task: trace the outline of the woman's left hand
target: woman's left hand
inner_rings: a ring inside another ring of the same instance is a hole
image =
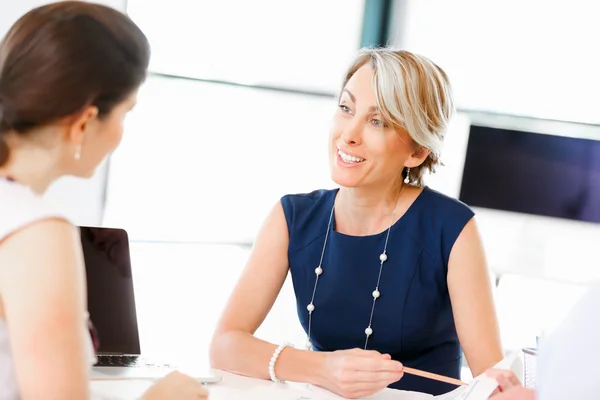
[[[492,398],[496,398],[494,396],[500,393],[506,392],[515,388],[522,387],[521,383],[514,373],[514,372],[510,370],[498,369],[491,369],[486,372],[486,375],[495,379],[498,383],[498,387],[494,393],[492,394]],[[505,399],[510,399],[513,397],[508,397]],[[519,399],[516,396],[515,399]]]
[[[514,386],[507,390],[493,395],[489,398],[492,400],[535,400],[535,394],[534,390],[520,386]]]

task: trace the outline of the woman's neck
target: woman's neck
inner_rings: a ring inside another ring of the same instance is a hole
[[[394,223],[391,218],[399,203],[406,185],[402,184],[381,188],[340,188],[336,201],[336,230],[340,232],[360,236],[370,235],[382,232],[389,227],[390,223]],[[396,212],[395,216],[399,217],[402,215]]]
[[[43,195],[49,186],[58,178],[62,175],[58,170],[57,165],[57,158],[52,151],[27,143],[20,143],[16,145],[11,141],[5,137],[5,141],[9,142],[10,152],[9,158],[5,164],[0,167],[0,176],[12,179],[20,184],[28,186],[37,194]]]

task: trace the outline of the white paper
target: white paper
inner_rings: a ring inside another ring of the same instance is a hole
[[[449,393],[435,397],[436,400],[488,400],[489,398],[498,386],[497,381],[483,374],[473,379],[467,386],[460,387]],[[496,364],[494,368],[514,371],[518,366],[519,360],[516,354],[506,356],[503,360]]]
[[[210,400],[232,400],[236,399],[253,400],[266,400],[270,399],[285,400],[342,400],[343,398],[323,389],[313,387],[302,390],[298,389],[292,389],[288,387],[279,389],[272,387],[256,387],[244,390],[236,389],[226,389],[220,390],[216,387],[210,392]],[[364,398],[370,400],[431,400],[435,398],[429,394],[392,390],[386,390],[372,396]]]
[[[275,386],[265,387],[261,386],[244,389],[236,389],[216,386],[211,390],[210,397],[211,400],[232,400],[236,399],[255,400],[265,400],[269,399],[286,400],[342,400],[343,398],[324,389],[310,385],[292,384],[287,384],[284,386]],[[443,396],[436,397],[432,395],[423,393],[387,389],[371,396],[362,399],[367,400],[468,400],[474,400],[487,399],[496,387],[496,384],[489,390],[490,385],[485,386],[478,383],[469,390],[459,390],[471,388],[471,386],[464,387]]]
[[[495,379],[485,376],[481,376],[474,379],[466,386],[460,387],[449,393],[435,397],[436,400],[487,400],[495,390],[497,388],[498,384]]]

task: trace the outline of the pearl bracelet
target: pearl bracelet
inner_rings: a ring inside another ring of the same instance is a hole
[[[277,379],[276,375],[275,374],[275,365],[278,358],[281,353],[286,347],[290,347],[293,348],[294,346],[290,343],[285,343],[280,345],[274,352],[270,360],[269,365],[269,372],[270,378],[273,382],[278,383],[284,383],[285,381]]]

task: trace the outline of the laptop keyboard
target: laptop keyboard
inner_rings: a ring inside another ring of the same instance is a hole
[[[136,355],[97,355],[97,362],[94,366],[103,367],[141,367],[164,368],[176,368],[175,364],[161,362]]]

